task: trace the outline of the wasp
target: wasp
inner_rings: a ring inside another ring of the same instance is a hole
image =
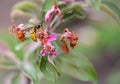
[[[34,29],[35,34],[38,30],[39,31],[40,28],[43,28],[43,21],[42,21],[38,23],[37,23],[30,27],[25,28],[23,31],[28,31],[28,32]]]
[[[43,22],[42,20],[42,22],[35,24],[31,27],[29,27],[22,31],[30,31],[30,36],[33,41],[37,42],[37,40],[36,33],[40,30],[38,29],[43,28],[43,24],[42,26]]]
[[[30,36],[33,41],[37,42],[37,39],[36,34],[39,30],[39,29],[43,27],[42,23],[43,25],[43,21],[39,22],[40,23],[35,24],[31,27],[25,27],[23,26],[25,25],[21,24],[17,26],[14,24],[14,21],[12,21],[13,25],[9,28],[10,33],[14,34],[22,43],[25,39],[25,36],[26,32],[30,32]]]

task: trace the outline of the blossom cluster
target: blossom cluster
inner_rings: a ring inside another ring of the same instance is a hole
[[[38,37],[40,41],[42,46],[43,46],[43,48],[40,52],[40,55],[43,56],[49,55],[52,56],[56,56],[55,48],[52,44],[52,42],[56,40],[57,38],[58,37],[54,34],[51,34],[47,35],[49,34],[45,32],[42,30],[37,34],[37,38]]]
[[[57,3],[55,2],[51,9],[47,11],[46,15],[45,16],[45,20],[46,22],[50,22],[54,17],[54,15],[58,15],[58,18],[61,19],[62,19],[61,12],[59,8],[59,5],[55,4]]]
[[[23,42],[24,40],[25,42],[26,34],[29,34],[30,38],[35,42],[40,42],[40,44],[42,48],[40,51],[40,56],[56,56],[55,46],[53,45],[53,41],[57,40],[57,34],[56,34],[52,32],[51,34],[48,29],[47,31],[46,29],[49,28],[49,27],[44,28],[43,23],[36,24],[31,27],[28,28],[23,25],[25,24],[21,24],[17,26],[13,23],[13,24],[9,29],[10,32],[16,36],[19,40],[19,41]],[[62,50],[67,53],[69,52],[69,50],[67,45],[67,41],[68,39],[70,43],[70,47],[73,48],[76,46],[78,39],[78,35],[76,33],[72,32],[69,31],[68,28],[65,28],[63,33],[60,38],[60,40],[62,43]],[[51,8],[50,11],[49,9],[45,15],[45,22],[47,23],[52,21],[55,16],[59,16],[58,17],[61,21],[62,15],[58,5],[55,2],[54,4]],[[37,20],[32,20],[33,22],[35,22],[33,21],[38,22]]]
[[[24,24],[21,24],[17,26],[14,24],[9,28],[9,32],[12,34],[14,34],[22,43],[25,39],[25,32],[22,31],[25,29]],[[12,22],[14,22],[13,20]]]
[[[78,35],[76,33],[72,32],[69,31],[68,28],[65,28],[63,33],[60,38],[60,40],[62,43],[62,48],[64,52],[68,53],[69,51],[67,44],[67,40],[71,41],[70,42],[70,47],[73,48],[76,46],[78,39]]]

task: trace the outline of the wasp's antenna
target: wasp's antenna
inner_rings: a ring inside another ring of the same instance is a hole
[[[44,22],[44,20],[42,20],[38,23],[41,24],[45,23]]]
[[[12,18],[11,23],[12,21],[12,27],[15,28],[16,27],[15,22]]]

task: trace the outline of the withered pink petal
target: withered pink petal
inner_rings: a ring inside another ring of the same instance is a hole
[[[51,9],[47,11],[46,15],[45,16],[45,21],[48,22],[52,20],[52,16],[54,15],[58,15],[58,18],[61,19],[62,19],[62,16],[60,15],[62,15],[60,10],[58,6],[54,5],[53,5]]]
[[[51,54],[49,55],[56,56],[56,51],[55,50],[51,50],[50,53]]]
[[[58,12],[58,18],[61,19],[62,19],[62,15],[60,9],[58,7],[56,11]]]
[[[45,16],[45,21],[47,22],[51,21],[52,18],[51,17],[52,11],[50,10],[48,10]]]
[[[52,12],[56,11],[55,10],[55,6],[51,6],[53,7],[49,10]]]
[[[18,28],[22,29],[21,30],[25,29],[25,28],[24,24],[20,24],[19,26],[18,24]]]

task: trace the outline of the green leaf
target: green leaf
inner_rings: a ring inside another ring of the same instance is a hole
[[[42,17],[44,18],[45,15],[48,10],[51,9],[51,8],[53,5],[55,1],[58,2],[58,0],[45,0],[42,7],[43,11],[42,12]]]
[[[63,54],[59,56],[58,55],[55,61],[55,62],[59,67],[61,71],[62,72],[68,75],[83,81],[91,81],[95,84],[97,84],[97,78],[96,73],[92,65],[87,58],[81,55],[77,54],[73,54],[69,53],[71,54]]]
[[[23,2],[19,2],[14,6],[13,7],[11,14],[12,17],[13,15],[13,18],[17,16],[22,16],[23,18],[23,16],[27,17],[25,16],[31,17],[38,16],[40,12],[39,7],[38,5],[31,1],[21,1]]]
[[[67,6],[68,8],[67,4],[61,4],[59,8],[60,8],[61,11],[65,9]]]
[[[20,69],[30,78],[31,78],[34,84],[38,84],[38,76],[37,69],[34,65],[29,63],[25,63],[25,64],[19,66]]]
[[[46,13],[53,5],[55,1],[58,2],[58,0],[45,0],[43,4],[43,11]]]
[[[63,20],[66,21],[74,18],[83,19],[85,18],[85,13],[84,15],[83,9],[81,5],[77,3],[73,3],[72,5],[64,8],[62,8],[62,11],[61,9],[63,16]]]
[[[70,13],[66,13],[68,14],[64,14],[62,18],[64,19],[62,20],[66,20],[66,21],[75,17],[73,16],[76,14]]]
[[[0,56],[0,68],[3,68],[5,70],[9,70],[15,68],[17,68],[16,64],[13,62],[14,61],[9,58],[5,56]],[[6,51],[6,53],[7,53],[7,52]]]
[[[102,10],[113,17],[114,18],[120,23],[120,10],[118,6],[117,8],[117,5],[111,2],[107,1],[103,1],[101,5],[101,10]]]
[[[85,15],[80,12],[81,13],[77,13],[73,12],[75,13],[68,13],[63,15],[63,20],[66,21],[67,21],[74,18],[83,19],[85,18]]]
[[[12,78],[11,83],[12,84],[20,84],[24,83],[22,80],[21,74],[19,73],[18,73]],[[19,74],[19,75],[18,76],[18,74]]]
[[[101,2],[101,0],[86,0],[86,1],[88,4],[89,5],[94,8],[94,9],[99,10]]]
[[[20,10],[12,10],[11,14],[10,15],[12,19],[16,19],[21,17],[24,18],[30,18],[34,16],[28,13],[26,13]]]
[[[55,82],[57,78],[58,78],[60,74],[58,70],[57,69],[54,64],[50,63],[47,59],[47,55],[46,57],[42,57],[40,64],[40,67],[39,67],[42,73],[45,77],[47,79],[50,81]]]
[[[10,32],[6,31],[8,30],[0,32],[0,35],[5,37],[0,37],[0,41],[4,42],[10,49],[19,59],[23,59],[23,55],[24,57],[23,52],[24,52],[23,49],[19,50],[16,50],[15,47],[19,42],[18,41],[13,35],[8,34]]]

